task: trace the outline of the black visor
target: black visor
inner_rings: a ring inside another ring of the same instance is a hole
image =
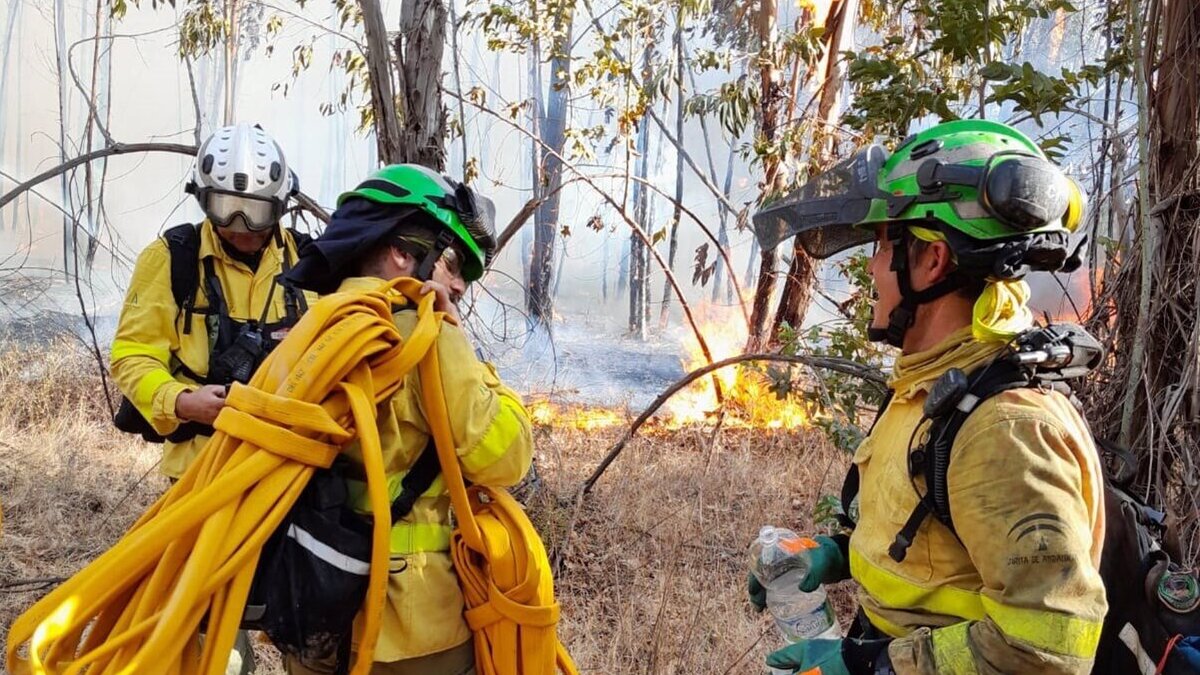
[[[812,258],[823,259],[852,247],[869,243],[874,237],[873,230],[854,227],[868,215],[873,199],[880,196],[876,180],[889,154],[880,146],[872,145],[815,176],[798,189],[763,207],[753,217],[753,228],[760,245],[765,250],[771,250],[793,235]]]

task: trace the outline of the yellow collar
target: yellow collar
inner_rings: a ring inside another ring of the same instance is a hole
[[[956,331],[928,350],[901,356],[895,362],[889,385],[895,392],[894,396],[897,401],[905,401],[923,392],[928,392],[934,382],[949,369],[956,367],[968,373],[993,357],[1008,344],[1000,341],[982,342],[974,338],[971,325]]]

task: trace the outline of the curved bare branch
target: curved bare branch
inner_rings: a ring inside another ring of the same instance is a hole
[[[16,187],[0,196],[0,209],[28,190],[45,181],[60,175],[80,165],[110,156],[148,152],[164,152],[194,156],[198,150],[197,146],[184,144],[153,142],[149,143],[115,143],[104,148],[80,155],[41,173],[21,183]],[[302,192],[296,195],[297,202],[325,223],[329,223],[329,214],[313,200]]]
[[[731,357],[702,367],[692,371],[662,392],[634,421],[624,435],[613,446],[582,486],[581,493],[589,493],[595,483],[641,427],[667,400],[696,380],[725,367],[751,361],[761,361],[795,363],[818,369],[830,370],[857,377],[876,387],[882,392],[886,387],[886,379],[877,369],[844,359],[829,357],[760,353],[752,353]]]

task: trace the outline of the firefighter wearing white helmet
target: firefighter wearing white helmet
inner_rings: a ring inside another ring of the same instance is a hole
[[[116,426],[163,444],[162,472],[172,479],[182,476],[212,433],[211,424],[223,406],[227,386],[234,381],[245,381],[296,321],[312,298],[282,282],[309,236],[279,225],[289,198],[298,193],[298,183],[279,145],[259,126],[244,123],[217,129],[199,148],[186,191],[194,195],[206,216],[200,223],[187,223],[168,229],[141,253],[131,280],[112,347],[112,374],[125,397]]]

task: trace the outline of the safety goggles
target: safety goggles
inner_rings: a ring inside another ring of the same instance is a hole
[[[257,197],[240,193],[230,192],[209,188],[200,190],[197,194],[200,203],[210,221],[219,228],[232,227],[238,229],[235,224],[237,216],[241,216],[241,221],[250,232],[260,232],[272,229],[282,216],[282,204],[277,200]]]

